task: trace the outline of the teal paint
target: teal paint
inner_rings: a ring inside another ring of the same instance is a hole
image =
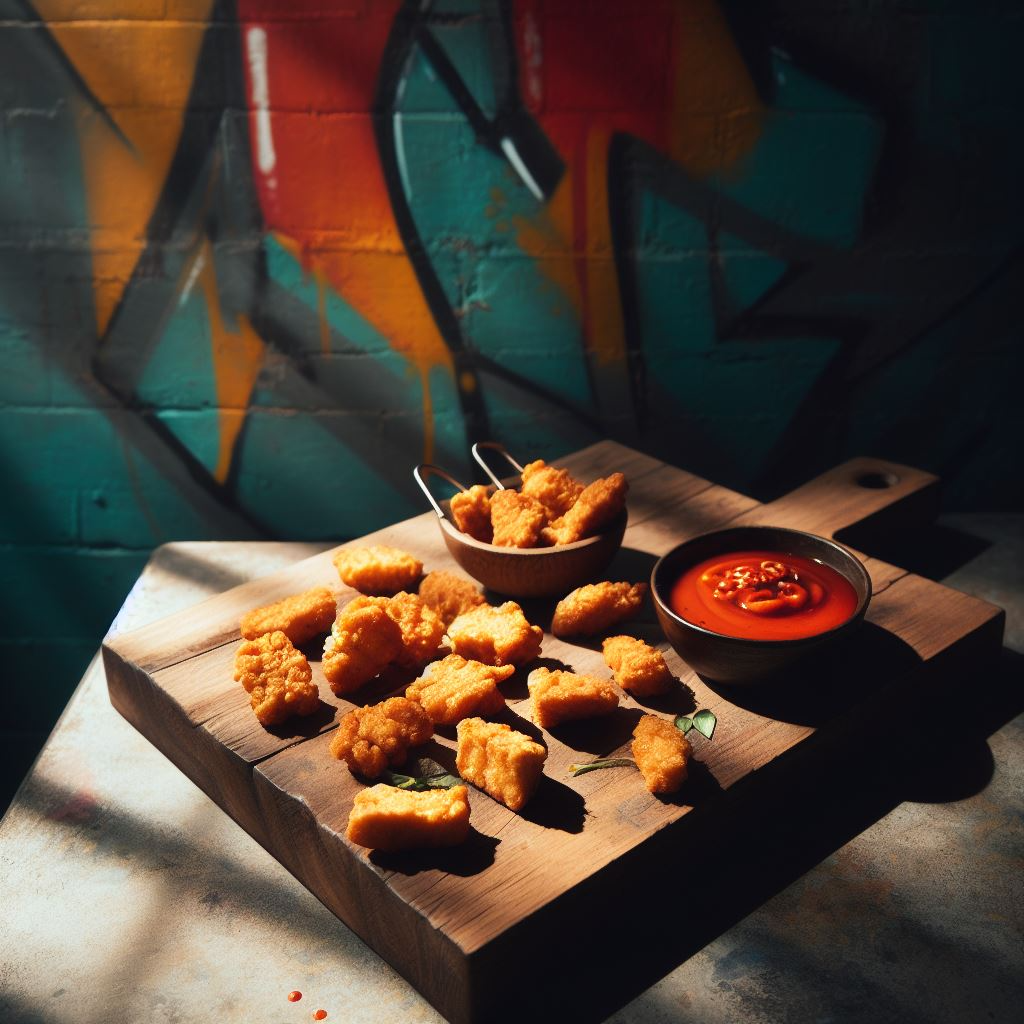
[[[136,390],[139,400],[157,410],[175,409],[216,408],[217,399],[208,312],[201,282],[193,277],[191,287],[178,301],[148,360]],[[201,459],[211,470],[216,462],[215,432],[212,456],[205,452]],[[179,435],[180,440],[191,448],[190,439]],[[174,429],[174,419],[167,423]],[[203,447],[209,447],[209,442],[203,441]]]
[[[95,648],[148,557],[148,552],[108,549],[63,548],[19,545],[5,547],[0,562],[0,592],[17,597],[5,606],[3,631],[20,642],[91,641]],[[7,685],[13,685],[17,680],[8,679]],[[39,679],[38,668],[33,677]]]
[[[743,311],[751,307],[779,282],[789,265],[786,261],[763,252],[744,250],[733,235],[723,231],[719,238],[721,253],[720,258],[723,277],[728,293],[729,309]]]
[[[260,508],[262,522],[277,534],[296,539],[343,538],[379,528],[381,524],[424,511],[384,476],[392,469],[365,455],[372,450],[372,438],[357,450],[348,448],[337,441],[332,421],[347,417],[345,412],[304,415],[253,410],[248,421],[237,481],[238,496],[247,506]],[[404,413],[411,436],[419,433],[420,419],[416,413]],[[422,458],[419,450],[411,446],[408,454],[409,468]]]
[[[830,5],[815,15],[788,3],[758,15],[743,48],[768,108],[759,142],[742,161],[702,181],[708,208],[689,208],[630,157],[620,201],[632,236],[622,249],[585,257],[615,260],[636,301],[625,339],[635,362],[612,371],[636,401],[603,410],[578,310],[546,271],[565,246],[534,256],[522,244],[522,226],[543,223],[546,210],[500,150],[479,136],[420,49],[412,50],[399,102],[403,189],[422,251],[456,322],[492,433],[521,457],[554,457],[611,433],[742,490],[794,482],[860,450],[900,459],[943,473],[950,508],[1006,508],[1021,502],[1021,486],[1004,471],[1017,458],[1016,383],[1020,376],[1019,247],[1024,216],[1021,64],[1024,25],[1013,5],[948,2],[895,20],[869,3]],[[196,202],[167,208],[144,229],[148,246],[131,294],[143,314],[124,351],[145,357],[132,393],[119,394],[101,359],[112,342],[96,338],[92,254],[77,118],[98,116],[41,23],[27,24],[20,4],[0,2],[0,367],[0,464],[11,496],[0,502],[0,549],[5,607],[0,643],[15,650],[16,674],[30,672],[49,642],[57,645],[52,693],[65,695],[151,547],[168,539],[233,537],[240,513],[284,538],[350,537],[424,508],[408,474],[425,447],[421,380],[406,358],[331,287],[324,289],[261,223],[241,83],[228,83],[230,59],[197,79],[196,106],[186,119],[228,125],[210,146],[188,151],[168,192]],[[206,300],[198,281],[181,301],[186,261],[205,238],[214,242],[223,317],[257,312],[261,295],[278,318],[227,484],[214,482],[220,432]],[[489,45],[489,8],[473,0],[435,4],[434,36],[486,118],[498,113],[503,55]],[[467,419],[450,372],[430,370],[436,460],[470,481]],[[339,193],[335,220],[317,244],[380,252],[362,212]],[[603,11],[600,4],[560,12],[559,24],[585,48]],[[313,141],[358,112],[329,108],[313,93],[305,111]],[[217,504],[203,512],[167,471],[184,463]],[[202,219],[196,216],[208,154],[215,153],[222,172]],[[540,102],[547,112],[559,54],[540,51]],[[60,609],[57,626],[28,618],[23,600]],[[757,218],[754,232],[729,222],[730,202]],[[227,48],[238,26],[220,25],[210,37]],[[742,36],[741,4],[721,4]],[[167,444],[140,445],[138,435],[153,427]],[[365,5],[345,21],[348,32],[362,30]],[[288,31],[317,31],[317,24],[294,16]],[[587,104],[556,113],[584,124]],[[323,352],[320,309],[329,330],[329,352]],[[652,56],[650,82],[667,72]]]

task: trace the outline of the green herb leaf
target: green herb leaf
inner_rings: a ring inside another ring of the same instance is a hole
[[[709,740],[711,740],[713,734],[717,723],[717,719],[714,713],[707,709],[702,709],[693,716],[692,724],[694,728]]]
[[[681,731],[685,736],[694,725],[694,721],[690,717],[684,716],[677,716],[674,720],[675,727]]]
[[[415,770],[422,774],[410,775],[386,770],[383,774],[384,781],[397,788],[415,791],[423,791],[433,789],[449,789],[457,785],[463,784],[463,780],[459,777],[450,773],[440,764],[430,759],[425,758],[415,762]]]
[[[591,762],[570,765],[568,770],[575,777],[594,770],[609,768],[629,766],[636,766],[636,762],[630,758],[607,758],[603,759],[597,759]]]

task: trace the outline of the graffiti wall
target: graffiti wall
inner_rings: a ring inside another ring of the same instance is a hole
[[[1016,3],[670,0],[236,0],[0,0],[0,355],[0,455],[7,480],[0,518],[5,609],[2,641],[23,667],[45,658],[55,679],[50,721],[152,546],[174,538],[344,538],[421,510],[409,468],[427,458],[469,478],[468,443],[494,437],[524,457],[549,457],[609,435],[764,498],[854,453],[871,452],[923,465],[947,477],[950,508],[1000,508],[1020,502],[1021,484],[1006,479],[1005,461],[1015,449],[1022,225],[1021,14]]]

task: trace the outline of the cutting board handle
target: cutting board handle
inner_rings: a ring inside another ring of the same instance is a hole
[[[881,459],[858,456],[824,473],[786,495],[741,517],[742,522],[774,523],[830,537],[855,525],[871,526],[872,531],[882,532],[927,523],[938,513],[940,479],[929,472]]]

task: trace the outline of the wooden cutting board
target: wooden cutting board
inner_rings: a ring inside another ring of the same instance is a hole
[[[347,600],[327,551],[132,633],[111,637],[102,648],[111,701],[122,714],[322,901],[454,1022],[491,1021],[538,1013],[533,980],[556,978],[573,943],[638,919],[638,901],[657,906],[660,886],[681,884],[676,867],[717,832],[742,836],[765,810],[785,800],[788,779],[843,754],[879,701],[913,700],[1001,649],[1002,610],[873,558],[865,558],[875,589],[865,625],[853,642],[807,666],[785,691],[712,689],[668,649],[649,609],[632,630],[661,646],[683,684],[675,696],[644,707],[626,695],[614,717],[542,731],[533,725],[524,667],[503,687],[509,704],[504,721],[544,740],[549,750],[542,786],[519,816],[475,789],[471,791],[473,834],[458,849],[393,855],[370,854],[343,838],[358,782],[328,752],[331,732],[352,704],[333,696],[311,656],[323,703],[322,713],[273,731],[260,728],[232,671],[241,614],[308,587],[328,584]],[[648,580],[655,558],[686,538],[728,524],[774,524],[830,536],[856,526],[858,540],[927,520],[935,512],[938,480],[918,470],[872,459],[853,459],[767,506],[613,442],[602,442],[560,461],[583,482],[621,469],[630,480],[629,523],[622,549],[607,572],[608,579]],[[692,734],[697,763],[684,790],[664,800],[647,793],[636,771],[617,769],[570,777],[569,764],[627,750],[635,720],[651,709],[667,716],[710,707],[719,719],[713,742]],[[432,511],[364,538],[410,550],[430,569],[453,568]],[[607,677],[599,646],[576,646],[546,635],[541,657]],[[453,766],[454,732],[438,734],[421,753]],[[359,694],[365,704],[403,687],[408,678],[391,677]],[[529,620],[548,627],[553,601],[523,603]],[[599,991],[603,982],[596,955],[586,985]]]

